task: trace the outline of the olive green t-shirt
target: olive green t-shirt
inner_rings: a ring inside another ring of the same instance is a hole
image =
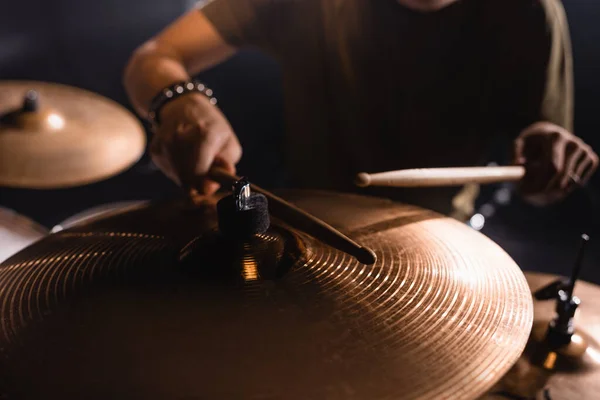
[[[502,137],[508,142],[531,123],[544,120],[572,129],[573,90],[570,42],[565,14],[560,0],[461,0],[436,12],[424,13],[408,9],[394,0],[214,0],[199,7],[226,41],[233,46],[259,48],[279,61],[283,72],[286,120],[286,162],[294,187],[352,191],[358,190],[353,184],[356,173],[412,168],[482,165],[492,139]],[[413,189],[362,189],[366,193],[383,195],[450,214],[451,199],[461,188]]]

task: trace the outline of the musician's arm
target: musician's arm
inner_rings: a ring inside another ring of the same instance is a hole
[[[524,199],[534,205],[547,205],[562,200],[573,190],[588,181],[598,166],[598,157],[592,149],[573,133],[573,79],[571,45],[565,12],[559,0],[540,0],[533,2],[506,0],[506,11],[512,7],[519,8],[506,16],[496,61],[497,74],[500,78],[496,84],[496,92],[492,92],[498,124],[513,142],[513,159],[515,163],[524,164],[527,172],[519,187]]]
[[[296,15],[287,11],[293,1],[263,0],[214,0],[192,10],[138,49],[132,57],[125,71],[124,83],[132,104],[141,116],[147,117],[154,97],[167,87],[180,81],[186,81],[203,70],[220,62],[234,54],[237,48],[244,46],[254,46],[267,51],[276,49],[279,36],[273,33],[283,33],[285,19],[278,16]],[[192,92],[173,97],[156,110],[154,132],[150,146],[150,152],[155,163],[166,175],[192,192],[196,190],[205,194],[211,194],[219,187],[207,174],[211,167],[218,166],[233,173],[243,151],[235,133],[220,109],[203,94]]]
[[[132,56],[126,68],[124,78],[124,84],[131,101],[137,112],[146,117],[152,99],[162,89],[176,82],[189,80],[191,76],[195,75],[208,68],[223,61],[235,53],[236,49],[225,41],[202,12],[195,9],[189,12],[174,22],[164,30],[138,48]]]

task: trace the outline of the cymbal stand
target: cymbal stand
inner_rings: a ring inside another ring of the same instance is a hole
[[[581,271],[585,249],[589,239],[587,235],[583,234],[573,270],[570,279],[559,279],[536,291],[534,294],[535,299],[542,301],[556,299],[556,316],[548,325],[548,329],[543,339],[544,343],[549,349],[565,356],[582,355],[585,351],[587,344],[584,339],[580,337],[574,341],[575,328],[574,323],[574,317],[577,310],[581,303],[580,299],[573,294],[575,285]],[[550,362],[544,362],[544,366],[549,368],[554,365],[554,361]]]

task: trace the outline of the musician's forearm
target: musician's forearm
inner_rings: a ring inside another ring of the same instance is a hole
[[[161,89],[170,85],[174,82],[188,80],[190,76],[183,62],[179,58],[177,54],[164,47],[158,46],[157,44],[150,42],[138,49],[131,58],[125,72],[124,79],[124,85],[132,103],[136,110],[140,115],[145,117],[151,101]]]

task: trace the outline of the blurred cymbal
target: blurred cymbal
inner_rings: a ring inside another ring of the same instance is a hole
[[[458,222],[429,211],[374,198],[319,192],[283,191],[278,194],[376,251],[377,263],[364,266],[354,259],[274,220],[269,231],[243,243],[225,240],[217,234],[216,197],[194,206],[181,202],[154,204],[55,233],[0,265],[0,314],[6,316],[0,327],[0,366],[6,394],[18,393],[20,399],[36,399],[51,393],[61,399],[147,398],[266,399],[471,399],[481,395],[502,377],[522,353],[532,324],[532,299],[524,276],[512,259],[488,238]]]
[[[600,390],[600,286],[582,281],[577,281],[574,294],[582,301],[575,316],[575,334],[573,338],[573,350],[564,355],[554,351],[548,351],[540,341],[548,327],[548,323],[555,317],[556,301],[534,301],[534,323],[531,337],[524,354],[490,394],[481,400],[517,399],[521,398],[538,400],[587,399],[596,399]],[[524,274],[533,293],[537,290],[556,280],[559,276],[528,272]],[[542,358],[546,363],[539,363],[534,361],[541,353],[546,356]],[[584,342],[588,345],[584,349],[578,344]],[[577,354],[581,348],[583,353]]]
[[[136,117],[115,102],[85,90],[53,83],[26,81],[0,81],[0,186],[38,189],[70,187],[92,183],[110,177],[127,169],[140,159],[145,150],[145,132]]]
[[[128,211],[129,210],[145,205],[149,201],[136,200],[138,201],[127,201],[105,204],[93,207],[80,212],[66,219],[53,227],[51,231],[53,233],[79,225],[90,222],[94,220],[103,218],[107,216]]]
[[[0,263],[4,261],[29,245],[49,234],[47,229],[30,219],[7,208],[0,207]]]

